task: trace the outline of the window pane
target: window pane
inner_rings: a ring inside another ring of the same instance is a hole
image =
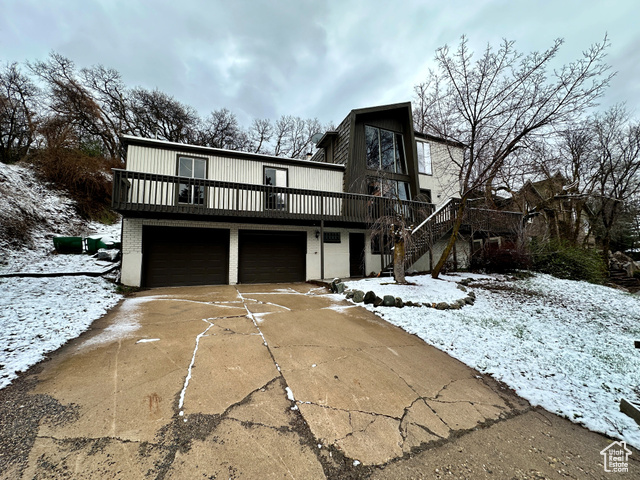
[[[432,175],[431,167],[430,144],[426,142],[417,142],[418,151],[419,173]]]
[[[367,168],[376,170],[380,168],[379,157],[379,148],[378,129],[370,126],[365,126],[366,155],[367,157]]]
[[[286,187],[287,185],[287,170],[276,170],[276,186],[282,187]]]
[[[395,134],[396,144],[396,173],[406,174],[406,166],[404,150],[403,138],[401,134]]]
[[[275,174],[275,169],[270,168],[266,168],[268,169],[265,169],[265,179],[264,184],[267,185],[275,186],[276,185],[276,181],[275,177],[276,173]]]
[[[180,203],[191,203],[191,188],[189,185],[181,183],[179,187],[179,197],[178,199]]]
[[[409,198],[409,187],[408,183],[404,182],[398,182],[398,197],[402,200],[408,200]]]
[[[206,178],[205,170],[206,166],[206,161],[201,159],[194,159],[194,178]]]
[[[191,179],[193,172],[193,167],[192,169],[193,160],[189,158],[179,158],[179,168],[178,175],[181,176],[186,177],[190,177]]]
[[[380,130],[380,144],[381,166],[382,170],[391,172],[395,172],[394,136],[392,132],[384,130]]]
[[[382,183],[382,196],[389,198],[396,198],[397,196],[396,187],[397,182],[393,180],[384,180]]]
[[[381,196],[380,188],[378,179],[370,177],[367,178],[368,195],[379,196]]]

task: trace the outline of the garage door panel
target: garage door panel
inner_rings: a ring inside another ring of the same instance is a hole
[[[143,233],[143,253],[144,263],[143,284],[148,287],[223,284],[228,283],[229,230],[201,228],[155,227],[145,227]]]
[[[238,279],[240,283],[302,282],[306,280],[306,232],[275,232],[253,231],[239,231],[239,266]]]

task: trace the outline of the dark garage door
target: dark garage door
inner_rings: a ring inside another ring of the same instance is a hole
[[[143,285],[147,287],[228,284],[229,230],[201,228],[159,227],[143,227]]]
[[[306,232],[276,232],[254,231],[239,231],[239,270],[238,279],[239,283],[301,282],[306,280]]]

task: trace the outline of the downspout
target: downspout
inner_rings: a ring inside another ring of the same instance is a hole
[[[324,256],[324,219],[322,219],[320,225],[320,238],[321,270],[321,280],[325,279],[324,278],[324,267],[325,263]]]

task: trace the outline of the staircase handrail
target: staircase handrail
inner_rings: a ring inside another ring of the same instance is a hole
[[[452,197],[439,207],[428,217],[419,225],[412,230],[411,234],[413,235],[420,229],[429,222],[430,222],[432,218],[436,216],[439,212],[443,210],[449,206],[449,204],[460,200]]]

